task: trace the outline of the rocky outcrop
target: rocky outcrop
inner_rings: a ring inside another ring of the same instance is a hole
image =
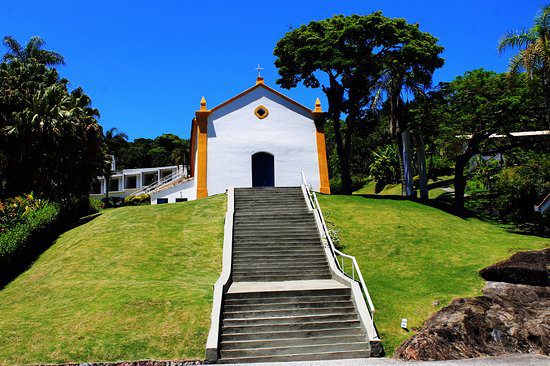
[[[490,356],[496,356],[515,353],[534,353],[550,355],[550,287],[500,282],[488,282],[483,290],[483,296],[456,299],[448,306],[440,310],[427,320],[421,330],[414,336],[402,344],[396,352],[395,357],[406,360],[446,360]],[[541,283],[540,263],[546,261],[549,251],[518,253],[511,258],[481,271],[488,278],[525,283]],[[544,268],[546,277],[548,275],[545,263]]]
[[[481,270],[480,273],[481,277],[488,281],[494,281],[537,286],[546,286],[550,285],[548,267],[550,264],[550,248],[540,251],[520,252],[515,254],[510,258]]]

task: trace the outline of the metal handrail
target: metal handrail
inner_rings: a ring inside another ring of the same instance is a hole
[[[344,275],[359,283],[368,305],[371,316],[372,319],[375,308],[360,269],[354,256],[348,255],[342,252],[335,247],[331,237],[319,204],[316,194],[310,190],[308,183],[303,172],[301,172],[303,184],[307,193],[308,198],[310,202],[307,206],[311,206],[315,214],[319,219],[323,232],[323,236],[327,241],[338,268]],[[350,260],[352,264],[351,268],[352,274],[350,275],[345,272],[344,257]],[[338,260],[337,256],[341,256],[341,264]]]
[[[131,196],[135,196],[149,193],[165,184],[175,180],[183,176],[183,171],[177,170],[177,171],[170,174],[145,187],[144,187],[137,191],[131,194]]]

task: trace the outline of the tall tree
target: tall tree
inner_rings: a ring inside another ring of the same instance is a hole
[[[439,56],[445,49],[437,44],[437,38],[428,33],[420,31],[418,25],[410,25],[399,30],[395,36],[400,40],[393,51],[388,55],[383,76],[380,82],[381,86],[387,95],[388,112],[390,132],[397,144],[399,157],[402,187],[402,194],[408,196],[412,194],[412,173],[410,145],[410,139],[406,121],[403,117],[405,104],[403,100],[403,93],[408,93],[416,96],[422,93],[431,86],[434,71],[443,66],[445,60]]]
[[[426,121],[426,128],[437,130],[438,141],[453,159],[455,164],[454,170],[455,205],[458,210],[464,210],[464,196],[467,179],[467,171],[471,158],[478,154],[494,155],[521,144],[529,144],[528,140],[516,138],[511,134],[512,132],[536,129],[540,128],[540,94],[531,92],[526,85],[524,75],[497,74],[491,71],[480,69],[468,72],[449,83],[441,83],[438,89],[419,101],[412,112],[418,122]],[[492,135],[500,135],[506,138],[493,138]]]
[[[409,44],[413,37],[408,37],[418,26],[409,24],[403,19],[395,19],[384,17],[380,11],[366,16],[353,15],[349,16],[338,15],[328,19],[311,22],[287,33],[277,44],[274,52],[280,77],[276,82],[284,88],[294,88],[300,81],[307,87],[317,88],[321,87],[328,100],[327,120],[332,123],[338,158],[343,193],[351,193],[350,157],[352,149],[353,136],[359,125],[369,120],[371,110],[376,106],[378,86],[390,61],[401,57],[406,58],[412,47]],[[341,122],[341,116],[345,116],[344,127]]]
[[[1,62],[0,68],[0,196],[5,197],[33,191],[39,195],[57,200],[72,196],[82,196],[88,194],[92,178],[102,173],[105,154],[102,138],[101,128],[97,122],[100,113],[91,106],[91,99],[79,88],[69,92],[67,85],[68,81],[60,78],[57,70],[46,65],[47,59],[34,56],[25,57],[34,53],[21,51],[18,57],[4,57],[9,61]],[[10,50],[9,55],[15,54]]]
[[[108,197],[109,197],[110,183],[112,172],[113,163],[116,163],[116,159],[118,158],[118,154],[127,142],[128,137],[126,133],[122,132],[119,132],[117,128],[114,127],[104,132],[103,140],[106,147],[109,159],[106,162],[106,167],[104,173],[106,184],[105,196],[107,205],[109,204]]]
[[[542,79],[546,111],[545,115],[546,121],[546,128],[550,127],[550,4],[543,6],[534,21],[534,25],[529,30],[515,31],[508,31],[500,40],[498,46],[499,54],[508,49],[520,50],[510,61],[509,68],[511,72],[517,73],[525,70],[532,79],[535,75],[539,75]]]
[[[45,44],[44,40],[38,36],[32,36],[24,47],[12,36],[5,36],[3,42],[8,50],[6,54],[2,57],[4,62],[10,62],[16,59],[23,63],[28,63],[32,62],[49,66],[64,65],[65,63],[63,56],[56,52],[44,50],[42,48]]]

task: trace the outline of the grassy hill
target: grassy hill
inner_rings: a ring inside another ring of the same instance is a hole
[[[48,363],[147,359],[199,359],[204,357],[204,346],[209,328],[213,284],[220,273],[225,205],[225,196],[215,196],[202,200],[176,204],[120,208],[106,211],[95,219],[63,234],[49,250],[42,254],[32,267],[0,292],[0,364]]]
[[[476,273],[479,269],[508,257],[511,253],[522,250],[537,249],[550,246],[550,239],[512,234],[497,226],[474,219],[463,219],[434,208],[410,201],[398,200],[371,199],[358,196],[320,196],[319,200],[327,221],[334,223],[339,230],[343,251],[356,257],[376,307],[375,320],[387,351],[392,354],[394,349],[412,333],[400,329],[401,318],[409,319],[409,328],[415,330],[430,314],[449,303],[453,298],[479,295],[484,282]]]
[[[24,273],[0,292],[0,364],[46,363],[151,359],[203,359],[211,311],[212,287],[220,272],[225,204],[225,196],[215,196],[202,200],[176,204],[120,208],[106,211],[94,220],[67,232]],[[346,252],[357,256],[377,309],[375,318],[386,347],[390,352],[411,334],[399,329],[401,318],[408,318],[410,327],[416,328],[432,313],[455,297],[478,295],[484,283],[477,275],[476,270],[506,257],[515,251],[550,246],[550,240],[511,234],[496,226],[474,219],[465,220],[421,204],[407,201],[365,198],[360,196],[319,196],[327,220],[337,225]]]

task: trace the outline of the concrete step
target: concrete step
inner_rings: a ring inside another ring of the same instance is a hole
[[[256,239],[252,237],[239,238],[234,240],[234,244],[243,243],[271,245],[275,246],[283,244],[293,244],[298,245],[308,243],[313,243],[320,244],[321,240],[319,236],[314,237],[310,237],[292,238],[279,239],[275,238],[267,238],[262,240],[261,242]]]
[[[293,296],[283,295],[279,297],[268,296],[264,297],[240,298],[226,297],[224,304],[229,306],[232,305],[244,305],[248,304],[259,305],[263,304],[292,303],[310,303],[319,302],[342,301],[346,301],[350,300],[350,294],[334,294],[336,295],[318,296]]]
[[[325,256],[320,256],[313,258],[300,258],[298,263],[296,258],[283,257],[255,258],[252,259],[248,258],[233,257],[233,269],[241,269],[244,267],[248,268],[249,267],[256,268],[257,265],[263,265],[268,268],[275,266],[278,264],[282,267],[287,268],[297,268],[301,265],[307,264],[308,266],[313,264],[318,265],[328,265]]]
[[[232,274],[233,278],[237,277],[240,278],[246,278],[246,276],[255,277],[261,276],[274,277],[281,277],[307,275],[318,275],[324,277],[328,274],[330,277],[330,271],[327,264],[324,268],[320,268],[306,269],[296,268],[292,270],[288,270],[284,269],[276,270],[249,269],[243,270],[234,270]]]
[[[239,299],[254,299],[277,298],[286,298],[290,297],[297,298],[310,298],[318,296],[327,296],[344,295],[351,296],[351,289],[345,288],[337,287],[339,288],[317,289],[275,291],[268,291],[246,292],[230,292],[226,294],[226,299],[230,300]]]
[[[296,264],[296,268],[299,268],[300,263],[306,262],[326,260],[325,255],[321,251],[318,253],[314,253],[286,255],[283,253],[271,253],[267,254],[249,253],[240,253],[237,255],[233,255],[233,263],[238,264],[245,263],[243,264],[252,263],[260,263],[273,264],[273,262],[282,261],[292,261]]]
[[[370,351],[337,351],[321,352],[317,351],[310,353],[302,353],[271,356],[266,356],[236,357],[232,358],[226,357],[218,361],[221,363],[230,363],[275,362],[304,361],[327,360],[347,359],[362,358],[366,358],[370,356]]]
[[[357,334],[338,336],[322,336],[318,335],[314,337],[288,338],[257,340],[222,341],[221,345],[221,349],[226,351],[231,350],[239,350],[257,348],[267,348],[295,346],[299,345],[301,346],[326,345],[352,343],[363,342],[365,341],[365,337],[358,332]]]
[[[238,324],[240,323],[230,324],[222,323],[222,334],[234,335],[239,334],[259,333],[266,332],[303,332],[321,330],[344,329],[355,328],[360,327],[360,322],[356,317],[355,319],[341,320],[332,320],[314,321],[307,323],[295,323],[291,322],[272,324],[268,327],[264,324]]]
[[[324,254],[322,247],[318,246],[319,247],[291,247],[287,248],[265,247],[259,247],[252,252],[246,248],[244,249],[237,247],[233,250],[234,256],[246,256],[250,255],[259,256],[268,256],[272,255],[291,256],[300,256],[315,255]]]
[[[350,301],[348,299],[340,301],[326,301],[320,302],[318,301],[314,302],[292,301],[286,302],[251,304],[246,304],[224,305],[224,311],[232,312],[245,311],[275,310],[282,309],[301,309],[324,308],[335,308],[340,307],[344,308],[350,306]]]
[[[291,281],[305,280],[309,280],[332,279],[330,272],[325,274],[311,274],[303,273],[280,275],[254,275],[242,276],[237,274],[232,276],[234,282],[268,282]]]
[[[355,310],[353,306],[348,302],[347,306],[341,307],[330,307],[308,308],[286,308],[282,307],[279,309],[251,310],[225,311],[224,315],[224,320],[235,319],[245,319],[272,318],[276,317],[279,318],[285,318],[291,316],[305,316],[328,315],[337,315],[352,314]]]
[[[233,244],[233,249],[243,249],[245,248],[249,250],[266,249],[276,249],[285,250],[295,248],[324,248],[320,240],[304,240],[302,241],[290,241],[272,242],[264,243],[266,242],[246,241],[240,241]]]
[[[285,355],[295,355],[303,353],[309,354],[322,352],[347,351],[361,351],[368,352],[366,342],[353,342],[351,343],[343,343],[315,345],[294,345],[279,347],[253,348],[248,349],[228,350],[221,349],[221,355],[222,359],[227,358],[250,357],[261,357]]]
[[[235,240],[251,238],[253,239],[260,240],[264,238],[269,239],[277,239],[281,240],[290,239],[305,239],[314,238],[312,233],[307,232],[287,233],[283,233],[279,234],[276,232],[252,233],[246,232],[247,233],[239,232],[235,232],[234,235]],[[319,238],[318,235],[317,233],[317,238]]]
[[[360,326],[350,326],[350,327],[318,329],[302,330],[278,331],[267,330],[248,333],[240,333],[236,332],[230,333],[222,333],[221,340],[222,342],[227,341],[262,340],[267,339],[291,339],[309,337],[340,336],[344,336],[362,334],[363,332]]]
[[[278,267],[276,263],[271,263],[267,266],[255,266],[251,267],[242,262],[237,265],[233,265],[233,273],[238,273],[242,274],[242,272],[255,271],[275,271],[291,273],[296,270],[303,271],[321,269],[329,269],[327,262],[320,262],[313,265],[303,266],[298,267],[295,265],[293,266],[288,264],[283,266],[279,265]]]

